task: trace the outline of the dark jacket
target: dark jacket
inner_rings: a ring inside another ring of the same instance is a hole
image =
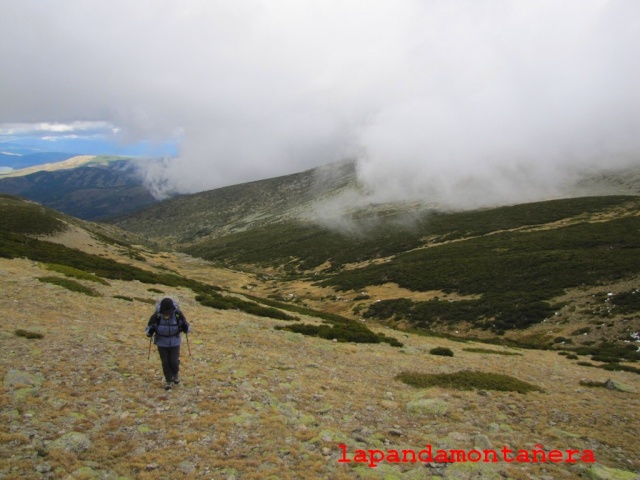
[[[154,343],[160,347],[175,347],[181,345],[181,332],[189,333],[190,327],[184,315],[179,309],[175,309],[169,318],[165,318],[163,314],[156,312],[151,316],[147,325],[146,332],[147,336],[154,335]]]

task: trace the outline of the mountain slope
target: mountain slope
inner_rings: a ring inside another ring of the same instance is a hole
[[[442,333],[463,329],[467,335],[519,339],[533,335],[532,345],[549,347],[556,337],[566,336],[594,319],[584,315],[569,315],[565,327],[555,336],[533,334],[565,307],[560,299],[581,286],[589,288],[614,284],[624,294],[640,274],[638,234],[640,227],[640,204],[637,196],[589,196],[463,212],[441,212],[420,204],[352,206],[347,204],[331,218],[321,217],[319,205],[358,190],[354,163],[343,162],[340,173],[332,177],[319,170],[172,199],[115,221],[118,225],[155,241],[224,266],[255,273],[260,280],[251,287],[257,296],[292,300],[353,319],[372,319],[403,328],[419,328]],[[584,178],[574,186],[573,194],[584,190],[596,193],[638,190],[637,175],[629,171]],[[619,343],[629,340],[629,334],[640,328],[640,319],[636,315],[626,329],[614,328],[600,339]],[[332,296],[350,301],[327,302]]]
[[[117,157],[104,157],[82,156],[54,164],[34,167],[26,171],[12,172],[11,176],[0,177],[0,192],[21,196],[41,203],[49,207],[79,218],[94,220],[116,216],[153,204],[157,201],[142,184],[141,180],[136,173],[135,162]],[[33,173],[28,173],[33,170],[38,170]]]
[[[628,312],[605,302],[614,300],[601,293],[615,292],[621,299],[635,291],[640,273],[640,197],[586,197],[458,213],[425,212],[421,215],[398,214],[372,223],[370,218],[361,218],[349,232],[337,231],[309,222],[290,222],[204,241],[184,248],[187,253],[207,259],[224,266],[254,272],[258,280],[251,288],[255,295],[284,299],[351,318],[381,321],[399,328],[419,328],[425,331],[448,333],[463,331],[465,335],[526,341],[538,347],[553,347],[555,338],[573,336],[572,332],[596,324],[590,335],[576,338],[572,348],[609,341],[622,348],[640,328],[640,306]],[[587,306],[592,295],[600,299],[592,309]]]
[[[294,220],[318,222],[344,228],[351,228],[353,219],[391,216],[406,212],[422,212],[439,207],[431,202],[399,202],[390,204],[376,203],[374,197],[369,197],[358,181],[356,173],[357,165],[355,161],[343,161],[295,174],[217,189],[169,199],[152,206],[113,220],[113,223],[125,229],[142,234],[160,245],[176,248],[227,235],[261,228]],[[602,173],[595,175],[585,174],[574,182],[565,186],[565,194],[562,198],[615,195],[640,195],[640,168]]]
[[[138,212],[113,220],[113,223],[126,230],[143,234],[161,245],[176,245],[195,242],[203,238],[216,237],[239,231],[246,231],[299,218],[313,218],[316,214],[314,208],[320,201],[332,198],[345,191],[357,188],[354,162],[342,162],[295,174],[216,189],[191,195],[184,195],[164,201]]]
[[[638,397],[640,378],[636,373],[588,367],[551,351],[513,349],[396,332],[372,324],[371,329],[401,337],[404,346],[334,342],[277,329],[293,323],[233,309],[222,310],[205,306],[198,299],[202,281],[218,284],[235,296],[242,296],[242,287],[258,281],[253,275],[214,267],[201,260],[167,252],[154,252],[106,237],[109,228],[78,221],[28,202],[1,196],[0,281],[7,328],[0,331],[2,389],[0,393],[0,475],[9,478],[140,478],[333,479],[432,478],[454,479],[547,478],[631,478],[640,471],[637,455],[640,424]],[[160,361],[142,332],[157,298],[165,294],[177,297],[194,330],[182,350],[181,384],[169,394],[162,389]],[[441,379],[469,369],[472,381],[491,373],[493,381],[473,390],[462,390],[451,384],[418,389],[399,380],[400,373],[416,378],[435,373]],[[418,452],[429,447],[459,461],[395,461],[387,454],[407,450]],[[462,461],[462,455],[476,450],[500,454],[497,462]],[[503,378],[521,380],[542,390],[517,394]],[[53,269],[50,263],[68,261],[76,245],[75,269]],[[300,315],[302,323],[318,325],[319,317]],[[45,256],[54,250],[50,241],[63,243],[53,259]],[[22,248],[17,258],[7,258],[7,248]],[[535,449],[546,460],[526,461]],[[448,349],[453,356],[433,355],[435,349]],[[104,237],[87,229],[105,228]],[[149,277],[128,277],[148,271]],[[72,288],[71,280],[87,289]],[[117,261],[117,269],[105,268]]]

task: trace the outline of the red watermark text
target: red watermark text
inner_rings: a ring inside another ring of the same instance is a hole
[[[383,462],[390,463],[438,463],[479,462],[494,463],[498,462],[513,463],[596,463],[594,451],[573,449],[561,450],[556,449],[545,450],[543,446],[538,444],[531,450],[518,449],[514,450],[505,446],[500,449],[473,449],[469,450],[457,449],[435,449],[428,443],[424,449],[418,451],[411,449],[405,450],[357,449],[350,455],[345,444],[340,444],[341,456],[338,460],[339,463],[363,463],[372,468]]]

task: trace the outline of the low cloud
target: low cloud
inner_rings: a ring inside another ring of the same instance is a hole
[[[640,26],[640,3],[620,0],[514,1],[503,0],[387,1],[264,2],[256,0],[232,2],[195,0],[179,2],[151,0],[127,1],[68,0],[56,3],[0,1],[0,61],[7,66],[2,77],[0,123],[34,123],[106,122],[118,129],[119,138],[129,142],[180,140],[180,155],[152,165],[143,172],[156,195],[198,191],[301,171],[345,158],[357,158],[359,178],[366,188],[360,201],[425,201],[463,207],[527,201],[557,195],[565,184],[583,172],[640,165]]]

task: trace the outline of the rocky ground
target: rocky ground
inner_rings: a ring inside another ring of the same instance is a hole
[[[575,478],[636,479],[640,470],[640,375],[581,366],[555,352],[508,349],[514,356],[467,352],[465,348],[478,347],[507,351],[501,347],[451,341],[384,330],[404,343],[404,347],[338,343],[273,329],[286,323],[233,311],[219,311],[199,305],[190,290],[163,291],[177,297],[194,330],[182,350],[182,383],[171,392],[164,391],[158,355],[143,332],[154,302],[163,286],[109,280],[109,285],[91,284],[101,295],[94,298],[37,280],[53,273],[30,261],[0,259],[0,284],[5,328],[0,333],[0,375],[4,382],[0,394],[0,478],[206,479],[474,479],[570,479]],[[568,463],[566,452],[559,462],[460,462],[394,463],[382,460],[375,469],[355,460],[359,449],[369,460],[380,451],[426,449],[441,450],[545,450],[578,450],[577,463]],[[488,391],[462,391],[439,388],[416,389],[393,379],[399,372],[448,373],[466,369],[508,374],[541,387],[545,391],[523,394]],[[208,278],[238,286],[246,282],[229,271],[211,271]],[[581,381],[604,382],[610,378],[618,388],[582,387]],[[451,348],[454,357],[433,356],[428,352],[437,345]],[[16,335],[17,328],[44,335],[34,340]],[[176,265],[188,259],[166,255],[165,260]],[[595,463],[580,461],[583,453],[592,451]],[[136,298],[131,302],[114,296]],[[354,461],[341,464],[343,456]]]

